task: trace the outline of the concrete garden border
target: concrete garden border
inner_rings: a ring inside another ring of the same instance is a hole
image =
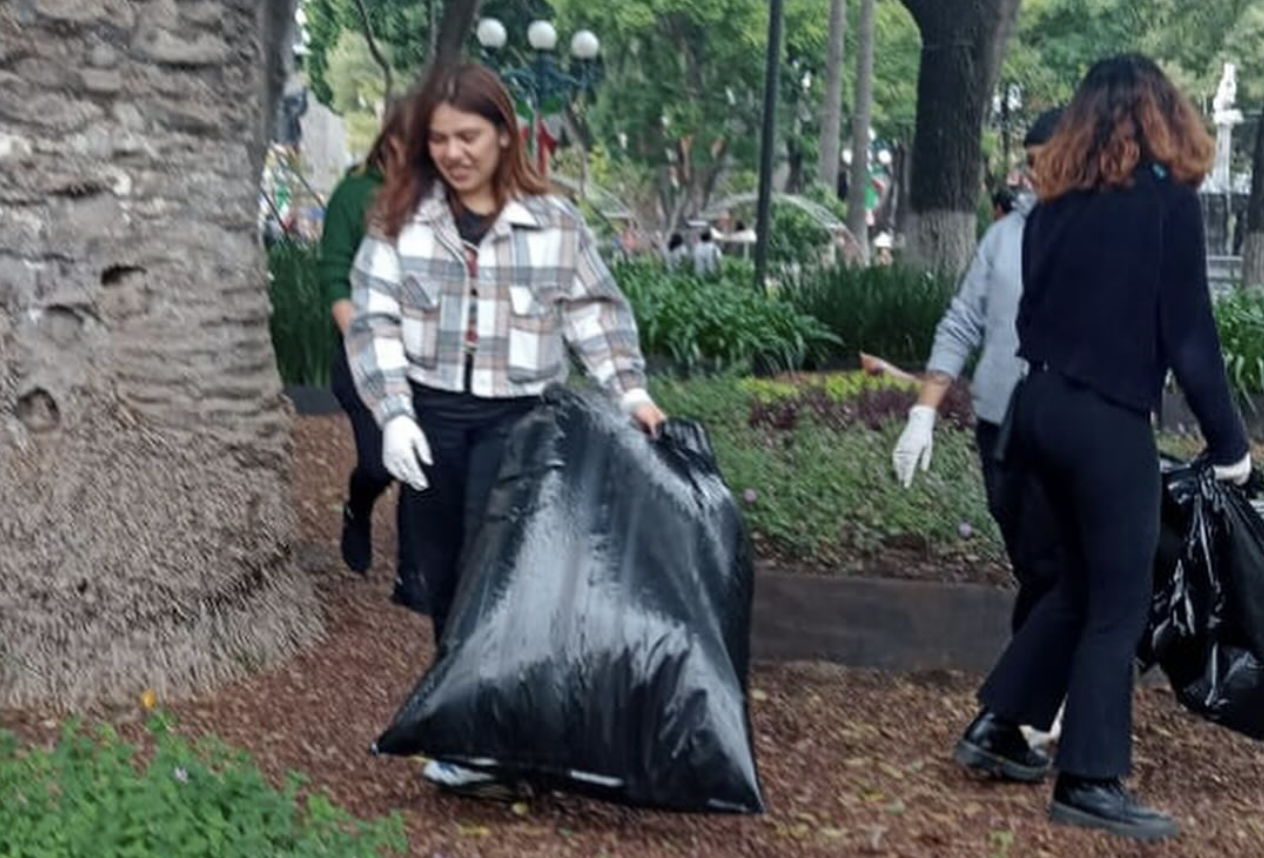
[[[287,385],[283,387],[283,395],[293,403],[296,413],[300,416],[324,416],[340,412],[341,407],[330,388],[306,385]]]
[[[949,669],[982,672],[989,670],[1008,639],[1013,592],[986,585],[761,572],[756,576],[752,628],[752,656],[758,660],[826,660],[851,666],[899,670]]]

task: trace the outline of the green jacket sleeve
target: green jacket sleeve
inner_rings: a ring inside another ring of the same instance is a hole
[[[379,183],[377,177],[369,173],[348,174],[336,187],[327,204],[320,244],[318,269],[321,288],[326,302],[330,306],[340,300],[349,300],[351,295],[350,272],[356,253],[366,231],[365,219],[371,198]]]

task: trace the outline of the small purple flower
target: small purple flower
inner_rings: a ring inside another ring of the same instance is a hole
[[[742,496],[745,503],[752,504],[757,500],[757,493],[755,489],[751,488],[748,488],[743,491]]]
[[[189,779],[188,771],[182,767],[177,767],[173,773],[174,779],[181,783],[187,783]]]
[[[968,539],[972,537],[973,533],[973,527],[967,522],[961,522],[957,528],[959,536],[963,539]]]

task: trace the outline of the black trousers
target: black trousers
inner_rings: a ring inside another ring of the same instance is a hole
[[[400,520],[401,550],[415,560],[426,587],[436,643],[440,641],[458,584],[461,556],[465,540],[475,534],[498,473],[506,440],[515,422],[540,402],[537,397],[498,399],[480,398],[468,393],[453,393],[413,384],[414,407],[430,447],[434,464],[422,467],[429,484],[421,493],[406,486],[401,487]]]
[[[996,456],[1001,426],[981,419],[976,424],[976,443],[980,458],[989,512],[998,525],[1018,586],[1011,621],[1012,632],[1017,633],[1035,605],[1056,583],[1062,561],[1062,548],[1057,528],[1051,526],[1051,511],[1043,488],[1018,461],[1000,462]]]
[[[1107,778],[1127,775],[1131,761],[1131,713],[1134,655],[1148,615],[1153,561],[1159,533],[1160,484],[1157,454],[1149,416],[1108,401],[1093,391],[1052,371],[1035,371],[1016,393],[1011,452],[1043,487],[1050,504],[1051,523],[1061,537],[1064,555],[1055,586],[1036,604],[980,690],[980,703],[1008,720],[1048,729],[1064,697],[1066,705],[1056,764],[1060,771],[1084,777]]]
[[[394,479],[383,466],[382,433],[372,414],[360,398],[354,386],[345,352],[340,343],[334,352],[330,370],[332,391],[349,419],[356,448],[356,462],[349,480],[349,505],[356,516],[369,515],[378,497],[389,488]]]

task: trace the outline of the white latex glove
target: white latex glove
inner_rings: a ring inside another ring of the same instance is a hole
[[[908,421],[895,446],[892,457],[894,469],[898,480],[906,488],[911,487],[916,469],[919,465],[924,472],[929,469],[933,447],[933,433],[937,412],[935,408],[925,405],[915,405],[910,409]]]
[[[1215,479],[1237,485],[1241,485],[1247,482],[1251,474],[1252,464],[1249,451],[1242,459],[1232,465],[1213,465],[1213,472]]]
[[[383,465],[392,476],[418,491],[423,491],[429,486],[420,464],[433,465],[432,455],[426,437],[418,424],[411,417],[400,415],[389,420],[383,428]]]

